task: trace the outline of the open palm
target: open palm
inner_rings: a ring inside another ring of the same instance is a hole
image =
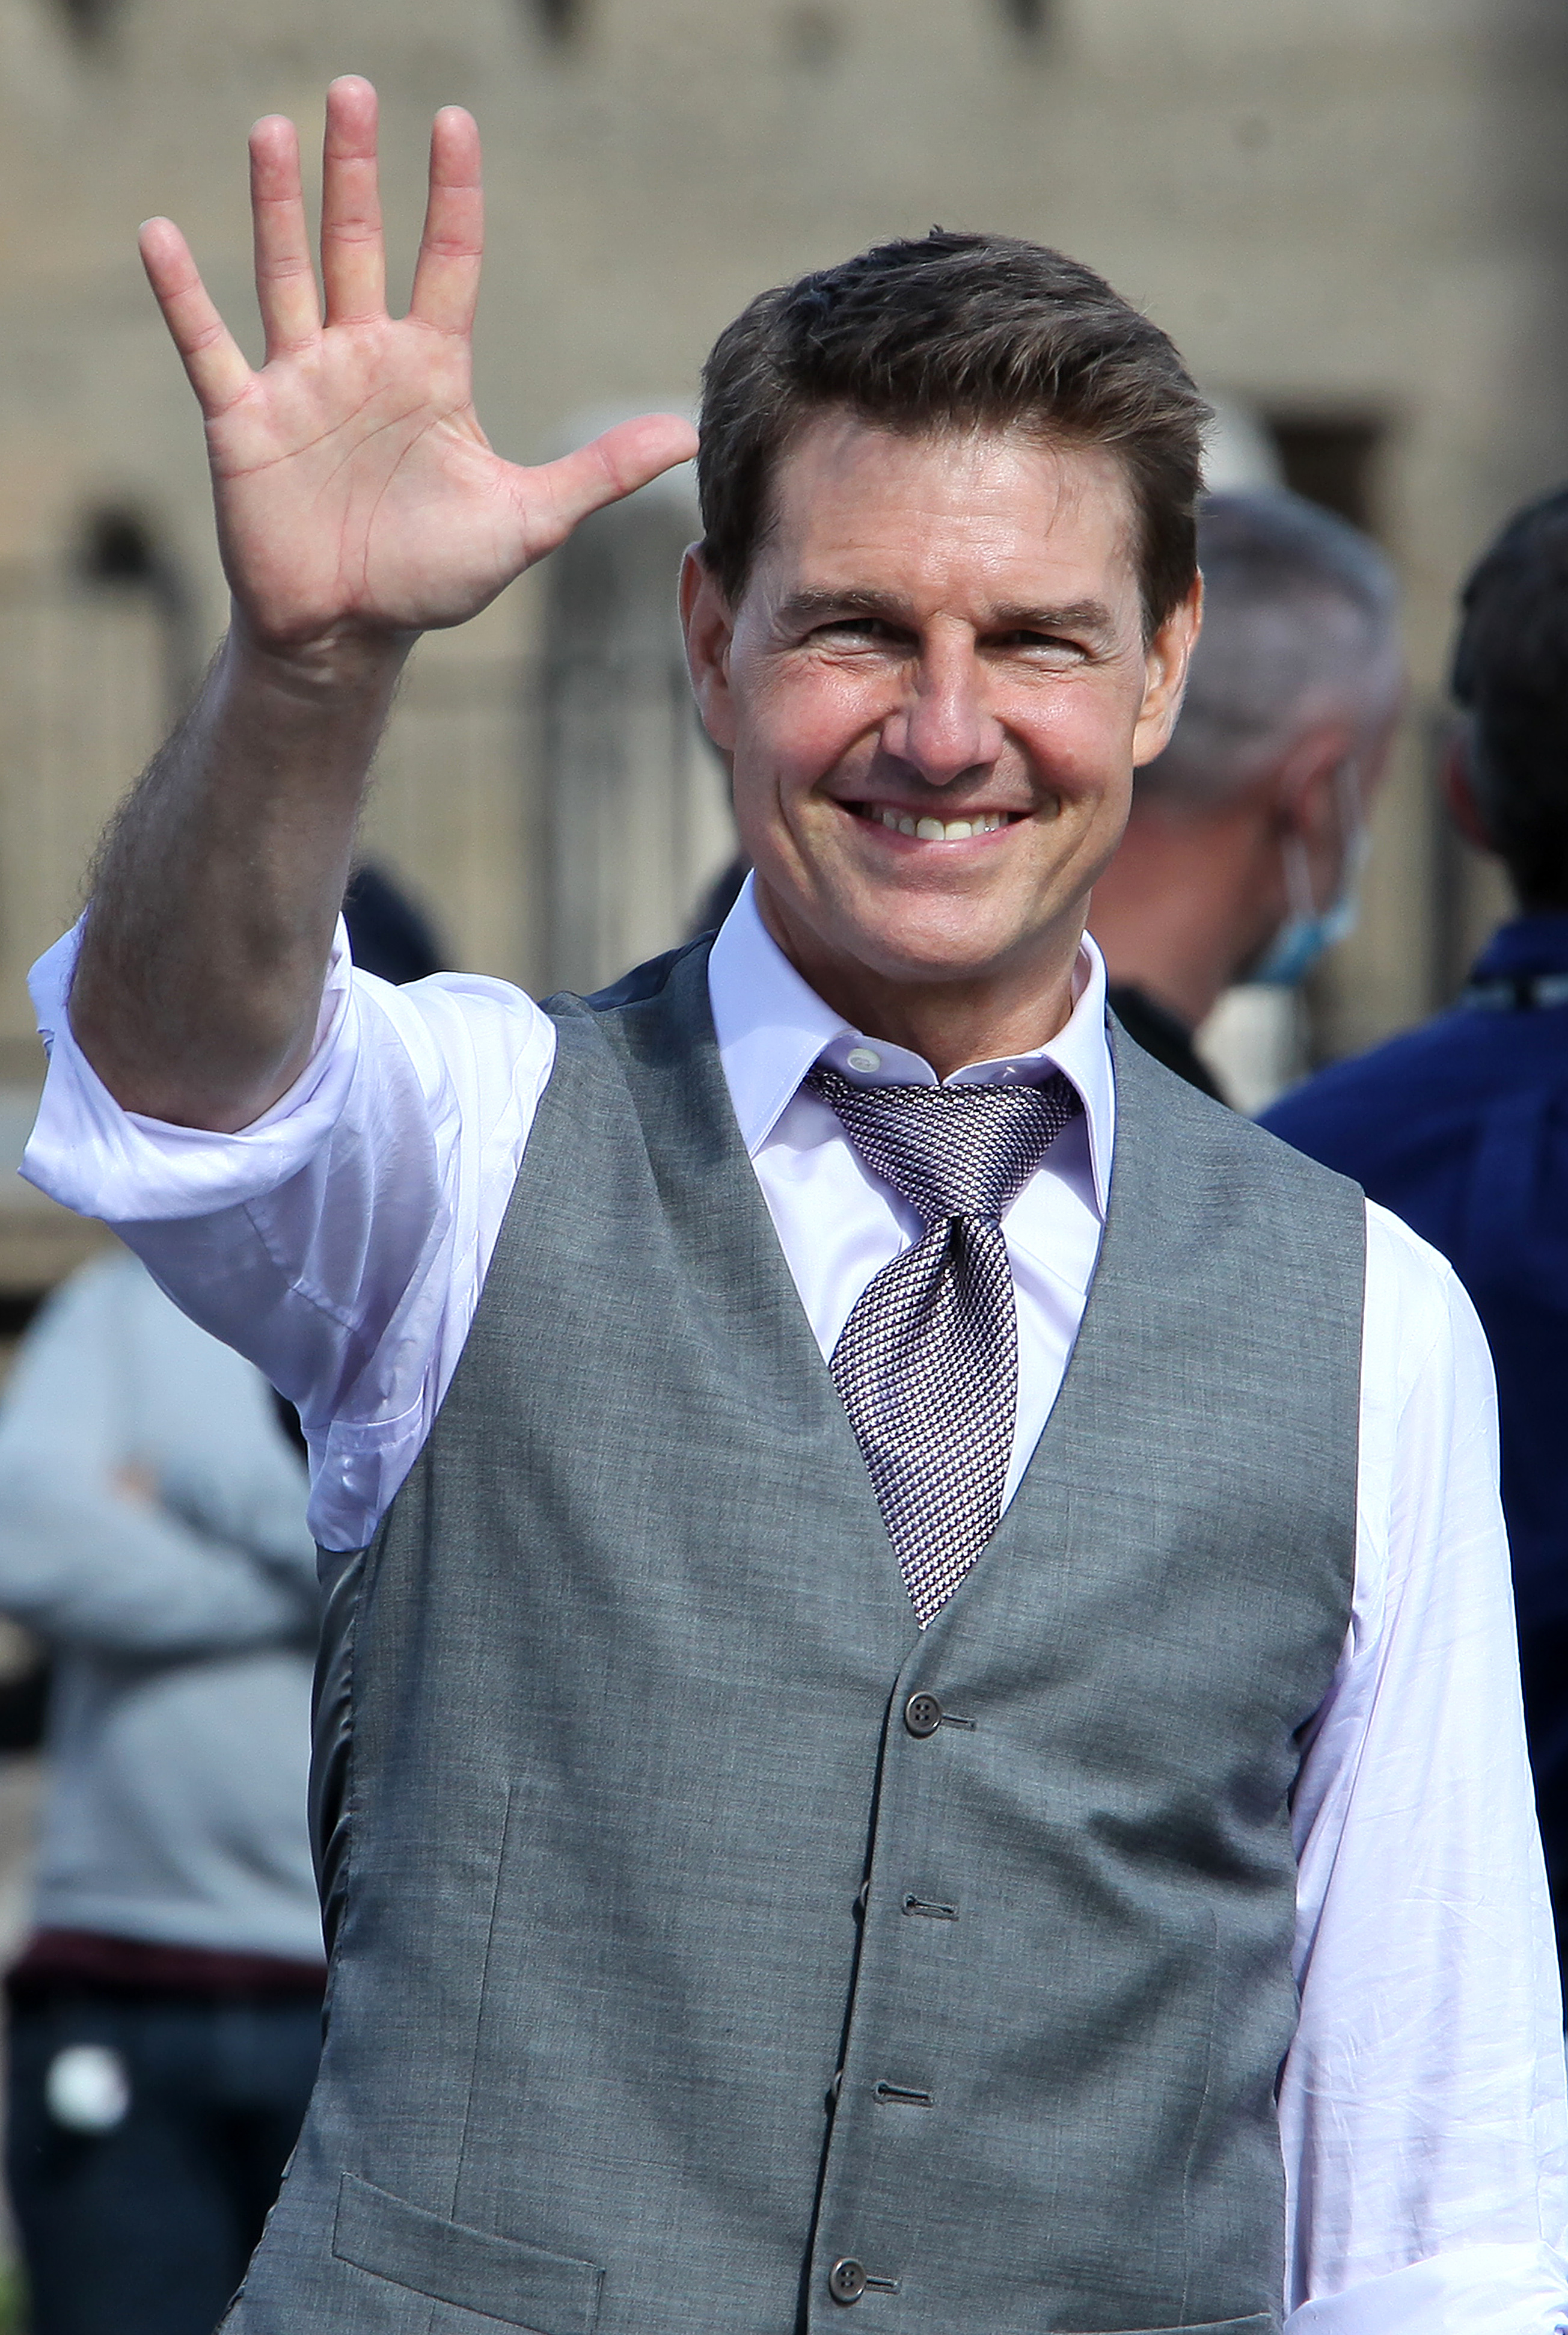
[[[459,623],[475,614],[523,569],[560,543],[586,513],[630,491],[695,451],[691,425],[670,414],[624,423],[563,460],[529,470],[501,460],[488,445],[472,406],[470,339],[483,247],[479,135],[471,116],[454,107],[437,115],[431,140],[429,201],[408,315],[389,316],[377,180],[375,95],[368,82],[350,76],[328,90],[321,243],[324,315],[312,264],[294,125],[276,116],[257,123],[250,140],[256,283],[267,352],[261,370],[251,369],[205,290],[182,236],[168,219],[149,221],[140,240],[149,277],[205,414],[218,529],[227,581],[254,635],[280,650],[351,633],[405,634]]]

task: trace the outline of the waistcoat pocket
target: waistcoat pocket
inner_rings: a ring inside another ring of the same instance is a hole
[[[534,2335],[592,2335],[597,2320],[603,2272],[593,2264],[449,2221],[395,2197],[348,2173],[340,2181],[333,2243],[338,2260],[431,2299],[484,2314]]]

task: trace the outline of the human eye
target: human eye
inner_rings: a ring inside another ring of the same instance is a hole
[[[913,637],[907,631],[883,616],[862,611],[849,610],[819,619],[809,630],[806,644],[827,654],[860,658],[884,658],[908,654]]]
[[[880,641],[893,637],[895,629],[880,617],[860,613],[850,613],[825,620],[815,628],[815,638],[832,641]]]
[[[1082,663],[1089,654],[1087,644],[1069,634],[1036,627],[1017,627],[994,636],[991,645],[995,653],[1031,663],[1054,666]]]

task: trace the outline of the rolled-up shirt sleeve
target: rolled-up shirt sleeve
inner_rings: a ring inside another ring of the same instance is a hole
[[[1489,1354],[1472,1304],[1447,1264],[1394,1219],[1369,1207],[1357,1576],[1351,1630],[1334,1685],[1306,1745],[1293,1808],[1299,1872],[1297,1965],[1302,2016],[1282,2078],[1279,2113],[1290,2199],[1286,2335],[1552,2335],[1568,2322],[1562,2246],[1568,2202],[1563,2049],[1555,1952],[1524,1733],[1506,1541],[1498,1495],[1496,1408]]]
[[[363,1545],[417,1456],[457,1363],[554,1052],[554,1026],[536,1003],[509,983],[475,975],[439,975],[401,990],[352,967],[341,924],[330,962],[312,1058],[292,1089],[262,1118],[236,1134],[179,1127],[121,1109],[74,1041],[67,1007],[80,932],[70,933],[34,966],[31,990],[50,1068],[22,1173],[62,1204],[110,1224],[190,1318],[251,1360],[299,1409],[312,1460],[311,1526],[327,1548]]]

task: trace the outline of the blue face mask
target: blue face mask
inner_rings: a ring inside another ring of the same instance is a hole
[[[1260,964],[1247,977],[1251,983],[1277,987],[1297,986],[1321,954],[1353,931],[1358,916],[1358,887],[1371,840],[1360,804],[1354,763],[1345,763],[1335,777],[1346,840],[1342,874],[1333,899],[1321,911],[1314,905],[1309,859],[1303,840],[1296,833],[1288,834],[1282,843],[1290,913]]]

